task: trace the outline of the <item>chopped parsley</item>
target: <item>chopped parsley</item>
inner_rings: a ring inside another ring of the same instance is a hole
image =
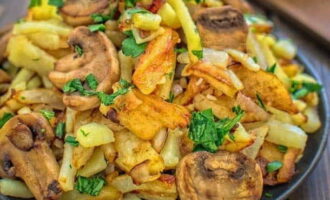
[[[281,153],[286,153],[288,149],[288,147],[283,145],[278,145],[277,148]]]
[[[62,139],[65,133],[65,123],[63,122],[59,122],[56,127],[55,129],[55,133],[56,137],[61,139],[61,137]]]
[[[72,80],[66,83],[63,88],[63,92],[69,94],[74,92],[78,92],[82,95],[85,96],[92,96],[97,94],[97,92],[88,90],[84,88],[84,87],[80,79],[72,79]]]
[[[122,43],[122,50],[124,55],[129,56],[134,58],[137,57],[143,53],[144,53],[147,46],[147,43],[137,44],[135,39],[131,31],[129,31],[124,34],[128,35],[128,39],[127,37]]]
[[[90,133],[86,132],[85,131],[81,129],[82,130],[80,130],[83,135],[83,136],[87,137]]]
[[[87,79],[85,79],[89,88],[93,90],[96,90],[98,86],[98,82],[96,78],[93,74],[89,74],[86,78]]]
[[[268,163],[266,167],[266,171],[270,173],[278,170],[281,168],[282,168],[283,164],[282,162],[278,161],[274,161],[269,163]]]
[[[125,0],[125,5],[127,8],[131,8],[135,7],[137,0]]]
[[[98,196],[100,193],[106,182],[105,181],[103,178],[97,177],[89,178],[81,176],[77,176],[77,181],[75,185],[75,189],[79,191],[81,193],[88,194],[92,196]]]
[[[99,100],[100,98],[101,103],[107,106],[112,105],[114,102],[115,98],[121,95],[128,93],[130,88],[134,86],[127,81],[122,79],[119,83],[120,84],[122,88],[117,90],[117,91],[112,94],[106,94],[103,92],[99,92],[98,94]]]
[[[41,4],[41,0],[30,0],[29,7],[30,8],[34,7],[42,5]]]
[[[252,58],[255,63],[259,62],[258,61],[258,58],[255,56]]]
[[[105,15],[97,13],[95,13],[91,15],[91,17],[95,23],[104,23],[109,20],[113,18],[113,14],[111,15]]]
[[[256,95],[257,101],[257,105],[258,103],[259,107],[264,108],[262,109],[266,110],[266,108],[260,95],[257,93]]]
[[[106,28],[104,24],[92,24],[94,25],[89,25],[88,27],[91,32],[95,32],[99,31],[103,32],[107,29]]]
[[[183,53],[189,51],[185,48],[175,48],[175,52],[178,53]]]
[[[45,110],[40,110],[39,112],[48,120],[53,119],[51,118],[55,117],[55,113],[53,111]]]
[[[273,196],[273,194],[268,192],[266,192],[265,195],[265,197],[270,198],[274,197]]]
[[[78,45],[75,45],[74,48],[75,52],[77,53],[80,58],[83,54],[84,53],[82,48]]]
[[[196,56],[199,60],[203,58],[203,50],[192,50],[192,54]]]
[[[169,97],[166,101],[170,103],[173,103],[175,97],[173,92],[171,91],[169,95]]]
[[[209,109],[202,111],[193,113],[189,128],[189,138],[193,140],[195,144],[195,148],[194,151],[199,151],[203,150],[211,152],[216,152],[221,144],[222,145],[226,135],[230,132],[241,119],[244,115],[244,111],[238,106],[232,109],[237,115],[232,119],[227,118],[221,119],[216,122],[214,115],[211,109]]]
[[[130,16],[134,14],[139,13],[145,14],[146,13],[151,13],[149,11],[144,9],[138,8],[131,8],[133,9],[129,9],[126,11],[126,15],[127,14]]]
[[[12,118],[14,115],[10,113],[4,113],[0,120],[0,128],[2,128],[8,120]]]
[[[271,73],[275,73],[276,67],[277,67],[277,63],[274,63],[272,66],[267,68],[266,71]]]
[[[70,145],[75,147],[79,146],[79,142],[77,141],[75,137],[71,136],[67,136],[65,139],[65,143],[71,144]]]
[[[293,81],[291,85],[291,86],[290,90],[294,99],[299,99],[304,97],[310,93],[314,92],[318,92],[322,89],[322,85],[318,83],[307,82],[303,82]]]
[[[48,0],[48,4],[51,5],[55,6],[59,8],[63,6],[64,4],[63,0]]]

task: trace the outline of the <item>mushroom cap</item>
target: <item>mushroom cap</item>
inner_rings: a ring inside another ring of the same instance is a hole
[[[180,162],[177,168],[176,174],[177,182],[177,186],[181,200],[217,200],[221,199],[232,200],[242,199],[247,200],[253,200],[261,198],[263,187],[263,181],[261,169],[257,163],[253,160],[240,153],[232,153],[224,151],[219,151],[218,153],[214,154],[206,152],[197,152],[186,155]]]
[[[18,177],[23,179],[37,200],[52,199],[58,199],[60,196],[62,191],[57,180],[59,173],[59,167],[54,155],[49,146],[55,137],[52,129],[47,120],[40,113],[31,113],[27,114],[18,115],[10,119],[3,127],[0,131],[0,144],[1,148],[0,155],[0,162],[2,163],[0,173],[0,177]]]
[[[243,51],[245,50],[247,35],[248,31],[248,27],[245,21],[242,13],[238,10],[230,6],[223,6],[223,7],[200,9],[195,15],[195,18],[197,22],[197,26],[201,36],[204,47],[208,48],[212,48],[218,50],[223,50],[228,48],[237,49]]]
[[[61,13],[63,17],[65,22],[73,26],[87,25],[92,23],[92,19],[90,16],[95,13],[99,13],[104,14],[107,12],[109,4],[109,0],[66,0],[65,3],[61,9]]]
[[[106,36],[103,32],[92,32],[86,27],[76,27],[70,35],[68,43],[74,49],[77,45],[83,50],[83,54],[79,55],[76,53],[71,54],[57,61],[55,65],[55,71],[52,71],[49,75],[49,79],[53,82],[56,87],[61,88],[69,81],[76,78],[84,80],[87,75],[92,74],[95,76],[99,83],[96,91],[105,92],[111,92],[112,88],[112,84],[118,81],[120,72],[116,49],[110,40]],[[88,97],[86,96],[80,96],[76,94],[66,94],[63,98],[64,104],[76,110],[82,111],[91,109],[97,107],[99,104],[99,99],[95,96]]]

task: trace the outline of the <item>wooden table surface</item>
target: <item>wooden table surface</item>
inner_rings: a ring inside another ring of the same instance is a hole
[[[282,37],[287,37],[292,39],[297,45],[300,53],[304,54],[311,64],[312,63],[319,75],[327,92],[328,98],[330,100],[330,52],[321,47],[319,44],[315,43],[314,39],[308,36],[294,28],[283,22],[287,20],[284,20],[275,16],[273,17],[278,29],[281,30],[280,35]],[[311,174],[304,182],[289,198],[291,200],[330,200],[330,137],[329,139],[328,145],[320,161]],[[0,0],[0,26],[13,21],[24,15],[25,6],[27,1],[19,0]],[[10,6],[4,9],[4,5]],[[330,2],[327,0],[326,3]]]

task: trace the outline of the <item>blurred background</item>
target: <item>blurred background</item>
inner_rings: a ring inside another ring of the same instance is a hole
[[[318,73],[325,87],[328,91],[328,97],[330,100],[330,0],[252,0],[250,1],[265,9],[268,16],[274,21],[280,36],[291,38],[298,47],[299,51],[309,63],[313,65]],[[291,200],[330,200],[330,142],[328,142],[328,147],[313,172],[297,190],[288,198]],[[17,20],[25,15],[28,0],[0,0],[0,28]]]

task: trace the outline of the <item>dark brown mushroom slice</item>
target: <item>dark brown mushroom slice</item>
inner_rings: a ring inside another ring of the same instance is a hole
[[[119,80],[119,72],[120,74],[119,64],[117,56],[117,51],[113,44],[103,32],[92,32],[86,27],[76,27],[69,36],[69,40],[68,42],[73,50],[78,45],[82,50],[82,55],[75,53],[66,56],[59,60],[55,64],[55,71],[50,72],[49,77],[53,84],[61,90],[65,84],[73,79],[77,79],[84,80],[89,74],[93,74],[99,83],[96,91],[108,93],[112,91],[112,85]],[[63,97],[63,101],[65,105],[73,109],[83,111],[98,107],[100,103],[97,96],[82,96],[78,94],[65,94]]]
[[[224,3],[233,7],[239,10],[243,13],[252,13],[253,11],[253,9],[251,5],[245,0],[224,0]]]
[[[202,38],[203,46],[207,48],[210,48],[218,50],[223,50],[229,48],[245,51],[246,47],[246,43],[248,31],[248,27],[245,21],[242,13],[238,10],[230,6],[225,6],[223,7],[202,9],[196,13],[196,18],[198,30]]]
[[[107,14],[109,11],[108,6],[109,8],[109,0],[66,0],[64,5],[61,9],[61,13],[63,17],[65,22],[73,26],[87,25],[92,23],[93,22],[91,16],[91,15],[96,13],[103,14]]]
[[[197,152],[186,155],[180,162],[176,170],[177,187],[181,200],[217,200],[221,199],[232,200],[242,199],[247,200],[255,200],[261,198],[263,187],[263,181],[261,169],[257,163],[253,160],[240,153],[232,153],[224,151],[220,151],[215,154],[204,152]]]
[[[54,200],[59,199],[62,191],[57,180],[59,173],[59,167],[54,155],[50,148],[51,143],[55,137],[52,129],[47,120],[40,113],[29,113],[15,116],[8,121],[0,131],[0,144],[1,148],[0,155],[1,166],[0,175],[2,177],[14,177],[21,178],[27,185],[37,200]]]

